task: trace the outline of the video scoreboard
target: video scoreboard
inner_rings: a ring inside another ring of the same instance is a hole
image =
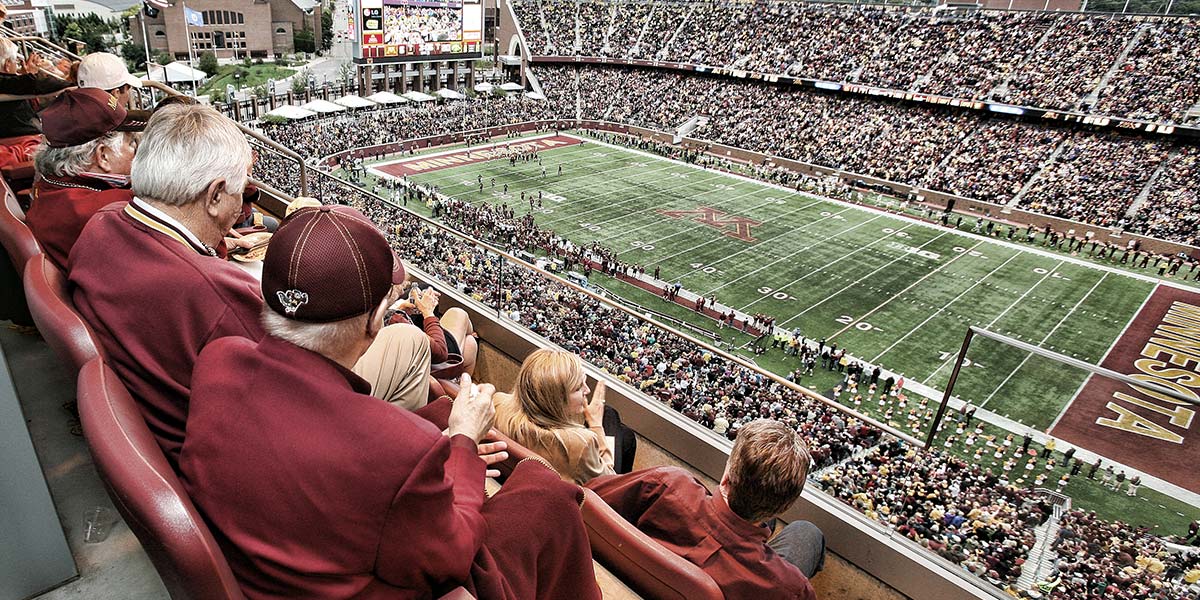
[[[483,0],[354,0],[357,10],[352,14],[350,33],[354,40],[355,63],[382,63],[408,61],[472,59],[482,58],[483,49]]]

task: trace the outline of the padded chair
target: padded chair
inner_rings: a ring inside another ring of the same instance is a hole
[[[583,487],[585,496],[582,513],[594,559],[601,563],[623,582],[643,597],[668,600],[723,600],[724,596],[714,580],[695,565],[665,548],[623,518],[592,490]],[[509,458],[495,466],[506,478],[520,461],[527,459],[542,460],[535,453],[498,431],[488,436],[490,440],[507,442]]]
[[[0,213],[0,242],[7,252],[18,274],[22,275],[25,267],[31,257],[42,252],[34,236],[24,221],[25,213],[20,207],[15,196],[6,183],[0,181],[0,194],[4,195],[4,205]]]
[[[91,330],[75,310],[68,292],[65,274],[43,254],[39,253],[30,259],[24,270],[24,286],[27,302],[34,321],[44,338],[62,362],[75,374],[88,362],[100,356],[99,347]]]
[[[85,435],[98,470],[118,511],[142,544],[173,600],[243,600],[244,596],[211,532],[196,510],[146,425],[137,405],[115,373],[98,358],[83,365],[78,378],[78,404]],[[442,596],[441,600],[469,600],[474,598],[460,586]]]
[[[592,490],[584,488],[585,497],[582,513],[594,557],[637,593],[647,598],[689,600],[724,600],[724,595],[713,579],[692,563],[668,550],[624,519]]]
[[[207,526],[199,515],[146,425],[139,408],[115,373],[99,359],[93,359],[80,369],[77,393],[80,419],[97,468],[118,511],[135,534],[152,561],[173,600],[240,600],[244,597],[220,549]]]

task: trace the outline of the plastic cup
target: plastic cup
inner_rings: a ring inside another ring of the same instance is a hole
[[[104,541],[108,536],[115,521],[115,516],[112,509],[105,507],[98,506],[87,509],[84,515],[84,539],[85,543],[99,543]]]

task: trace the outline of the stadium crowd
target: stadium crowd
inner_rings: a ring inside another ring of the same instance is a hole
[[[512,3],[533,55],[572,55],[656,60],[742,69],[838,82],[848,82],[964,98],[998,101],[1059,110],[1093,110],[1101,114],[1183,124],[1200,97],[1196,74],[1200,59],[1183,49],[1194,47],[1200,30],[1195,19],[1017,11],[960,10],[862,5],[853,7],[780,1],[745,3],[695,1],[653,3],[558,0],[521,0]],[[1124,62],[1117,60],[1128,49]]]
[[[126,111],[118,99],[132,84],[126,71],[123,77],[66,92],[49,106],[35,163],[39,176],[33,216],[48,185],[66,189],[72,201],[105,200],[76,217],[86,225],[78,239],[64,241],[74,302],[95,326],[112,366],[146,408],[158,441],[184,433],[174,398],[191,404],[186,440],[163,448],[226,548],[263,550],[255,529],[263,524],[290,552],[286,558],[229,551],[239,581],[251,589],[325,592],[402,582],[438,590],[466,575],[475,553],[537,538],[558,540],[544,549],[561,587],[577,586],[590,567],[574,487],[518,466],[497,503],[516,495],[540,510],[483,515],[482,475],[504,449],[481,442],[490,426],[491,385],[472,389],[467,375],[442,437],[441,428],[367,399],[375,391],[356,364],[385,328],[384,319],[405,276],[396,254],[690,418],[734,440],[761,418],[785,423],[806,439],[823,486],[845,502],[974,573],[1002,582],[1013,582],[1032,543],[1030,525],[1043,521],[1048,511],[1031,493],[940,452],[915,450],[850,414],[548,278],[536,276],[329,175],[313,172],[310,194],[358,211],[302,206],[279,229],[259,281],[224,260],[229,254],[252,247],[233,230],[255,197],[246,172],[289,194],[298,194],[299,165],[263,148],[256,159],[239,131],[214,111],[187,101],[167,102],[151,115]],[[311,157],[374,143],[556,116],[555,105],[499,99],[390,111],[268,129],[278,140]],[[839,159],[911,181],[937,158],[936,150],[969,134],[967,118],[955,118],[942,130],[920,121],[894,121],[888,104],[852,142],[871,148]],[[513,214],[435,199],[448,222],[498,244],[534,246],[611,270],[633,270],[600,246],[577,248]],[[390,559],[364,575],[326,557],[297,556],[296,549],[326,550],[330,543],[288,521],[334,496],[342,503],[333,514],[359,509],[374,522],[343,537],[373,560],[382,552]],[[390,451],[370,458],[439,492],[414,519],[394,480],[379,487],[372,511],[359,504],[380,471],[335,468],[336,477],[298,477],[356,455],[341,452],[359,445],[355,433],[404,454],[402,465]],[[1105,568],[1112,559],[1087,545],[1084,568],[1059,567],[1090,587],[1098,584],[1094,563],[1108,586],[1172,587],[1171,577],[1196,564],[1148,563],[1143,573],[1124,581]],[[473,585],[556,595],[526,580],[521,559],[498,550],[490,565],[502,574],[476,578]],[[421,549],[436,545],[454,560],[434,565],[436,555],[410,557],[405,535],[378,544],[380,529],[417,534]],[[913,160],[896,165],[876,164],[886,152],[900,153],[900,128],[918,131]],[[483,532],[495,518],[524,518],[518,542]],[[607,108],[628,120],[648,118],[636,108],[654,98],[627,95]],[[678,101],[708,84],[666,79],[657,89]],[[723,105],[758,102],[765,111],[769,98],[761,89],[742,88]],[[1070,521],[1091,540],[1121,525],[1081,520]],[[307,481],[315,498],[294,494],[282,509],[268,500]],[[264,376],[254,386],[266,401],[246,401],[244,370]],[[139,327],[145,305],[163,306],[158,328]],[[320,581],[305,569],[304,559],[338,570]],[[678,15],[664,9],[647,18],[654,31]],[[344,289],[328,276],[367,268]],[[309,386],[315,410],[295,400],[295,385]],[[313,246],[333,252],[306,252],[299,231],[321,237]],[[307,426],[328,431],[337,440],[322,448]],[[787,140],[795,152],[817,152],[810,140]],[[180,288],[192,291],[189,304],[171,303]],[[280,455],[299,468],[273,470]],[[433,466],[414,464],[436,448]],[[327,427],[330,412],[338,412],[342,427]],[[429,355],[413,371],[425,378]],[[116,268],[127,269],[128,278],[112,278]],[[414,334],[427,345],[428,326]],[[462,476],[450,491],[448,472]],[[1172,166],[1170,181],[1185,181]],[[1194,152],[1179,164],[1194,165]]]
[[[497,308],[505,315],[696,421],[732,439],[741,426],[760,417],[775,418],[797,428],[809,442],[815,480],[831,494],[924,547],[999,586],[1011,586],[1020,575],[1032,543],[1032,529],[1050,514],[1045,502],[1027,488],[1024,476],[1018,482],[969,464],[944,451],[920,451],[824,403],[812,400],[754,371],[697,348],[693,343],[544,277],[526,277],[520,268],[428,224],[372,195],[318,173],[316,189],[361,208],[386,230],[396,248],[444,283]],[[560,245],[548,232],[513,234],[521,225],[506,221],[494,210],[461,204],[445,206],[448,223],[501,246],[517,241],[515,250],[536,239]],[[1185,588],[1179,582],[1155,575],[1156,587],[1181,593]],[[1089,585],[1099,581],[1082,574]],[[268,165],[262,175],[274,172]],[[596,260],[585,252],[580,257]]]
[[[1188,243],[1196,238],[1196,228],[1186,226],[1200,217],[1200,207],[1193,203],[1187,179],[1198,175],[1190,144],[1103,133],[1084,128],[1059,128],[1001,118],[988,118],[947,108],[906,105],[897,101],[851,98],[742,81],[735,81],[656,70],[621,68],[540,66],[537,71],[550,101],[570,107],[579,96],[579,116],[672,131],[694,114],[709,116],[709,122],[690,136],[726,145],[1005,205],[1017,198],[1019,207],[1106,227],[1117,226],[1143,233],[1152,225],[1166,239]],[[1165,176],[1154,179],[1146,201],[1135,207],[1135,202],[1165,160]]]
[[[1058,555],[1054,571],[1046,577],[1049,598],[1056,600],[1073,600],[1083,598],[1109,598],[1121,600],[1150,599],[1182,599],[1199,597],[1195,585],[1200,579],[1200,554],[1180,547],[1169,549],[1161,538],[1147,533],[1144,528],[1133,527],[1120,521],[1106,521],[1089,512],[1074,509],[1063,515],[1054,548]]]

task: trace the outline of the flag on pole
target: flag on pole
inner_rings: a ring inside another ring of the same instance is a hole
[[[184,11],[186,23],[191,26],[201,26],[205,25],[202,13],[200,11],[194,10],[184,7]]]
[[[155,8],[162,9],[168,8],[170,5],[167,0],[144,0],[145,4],[151,5]]]

